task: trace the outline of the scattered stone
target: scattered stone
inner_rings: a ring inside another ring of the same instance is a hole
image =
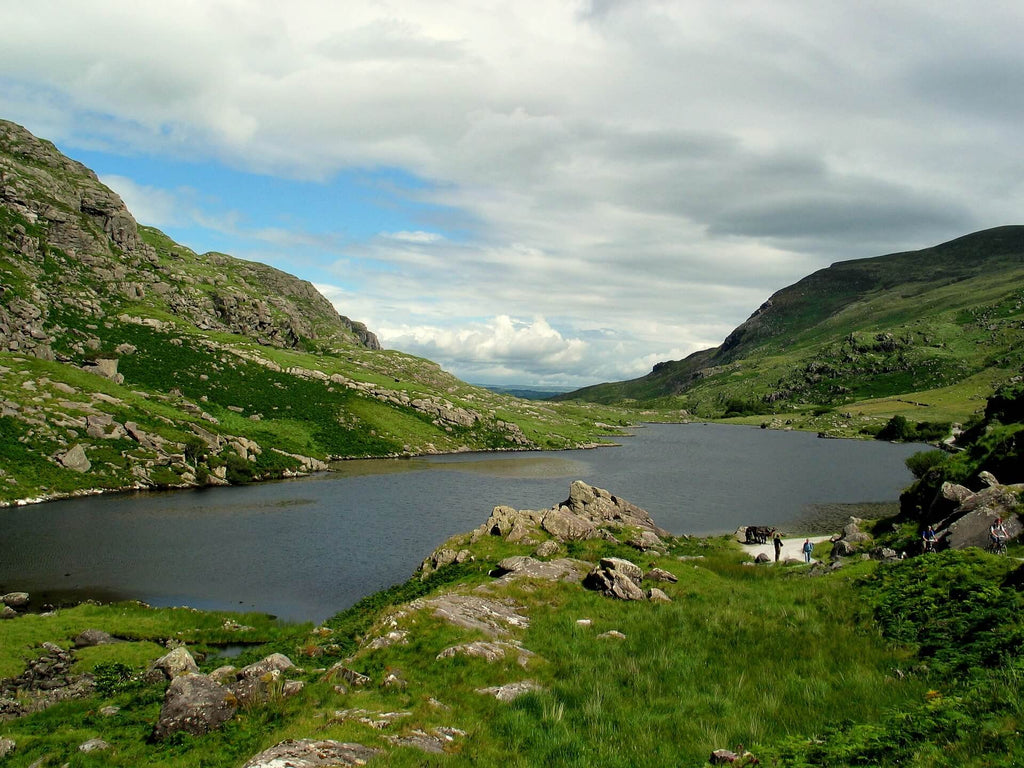
[[[13,753],[16,748],[16,742],[12,739],[5,737],[0,738],[0,760],[6,757],[10,754]]]
[[[380,713],[357,708],[338,711],[334,712],[332,719],[337,722],[356,721],[379,730],[389,727],[399,718],[411,717],[412,713],[407,711],[403,711]]]
[[[57,455],[57,461],[65,467],[74,471],[82,473],[88,472],[91,468],[91,462],[89,461],[81,444],[77,444],[67,452]]]
[[[657,588],[652,588],[647,591],[647,600],[655,602],[664,602],[668,603],[672,602],[671,598],[663,591]]]
[[[678,582],[678,577],[667,571],[657,567],[650,570],[644,577],[645,580],[650,580],[662,582],[674,583]]]
[[[590,627],[592,624],[592,620],[588,618],[576,619],[576,624],[581,627]]]
[[[395,645],[404,645],[408,644],[408,631],[395,629],[371,640],[365,647],[371,650],[377,650]]]
[[[533,681],[525,680],[500,686],[477,689],[475,692],[493,696],[500,701],[506,702],[510,702],[523,695],[533,692],[541,691],[544,689]]]
[[[476,641],[450,647],[443,650],[435,657],[439,660],[459,655],[463,655],[480,658],[492,663],[504,659],[507,654],[516,654],[518,664],[525,667],[534,655],[531,651],[516,645],[503,642]]]
[[[560,544],[553,540],[548,540],[541,543],[534,551],[534,556],[538,558],[549,558],[558,554],[561,550]]]
[[[243,768],[347,768],[364,765],[379,752],[357,743],[344,743],[331,740],[300,739],[284,741],[258,754],[245,763]]]
[[[625,634],[617,630],[611,630],[597,635],[597,639],[618,639],[623,640],[627,637]]]
[[[333,680],[340,678],[355,687],[365,686],[372,681],[369,677],[348,668],[342,662],[338,662],[331,667],[325,675],[327,680]]]
[[[79,744],[78,750],[83,753],[87,753],[106,750],[110,748],[109,743],[99,738],[95,738],[87,741],[80,745]]]
[[[0,610],[0,619],[13,619],[17,617],[19,613],[9,606],[5,605]]]
[[[437,727],[429,734],[421,730],[413,730],[408,734],[400,736],[389,736],[385,737],[388,741],[397,746],[406,746],[418,749],[430,754],[443,754],[446,746],[454,742],[456,737],[466,736],[464,731],[450,727]]]
[[[391,670],[386,674],[382,680],[382,686],[386,688],[392,688],[398,690],[405,690],[408,686],[408,682],[399,670]]]
[[[102,707],[99,711],[100,714],[106,717],[111,717],[117,715],[120,711],[120,707],[113,705],[109,705]]]
[[[88,629],[83,631],[73,639],[74,647],[79,648],[88,647],[121,642],[102,630],[94,629]]]

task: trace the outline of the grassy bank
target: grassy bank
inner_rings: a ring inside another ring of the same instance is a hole
[[[672,603],[616,601],[571,583],[526,579],[500,587],[486,573],[498,558],[532,548],[487,538],[474,547],[478,560],[444,568],[426,582],[415,579],[365,600],[317,628],[280,624],[259,616],[235,616],[125,604],[80,606],[45,616],[24,615],[0,624],[0,676],[14,676],[45,640],[67,647],[77,631],[99,627],[131,642],[78,651],[78,670],[96,672],[106,684],[90,697],[0,724],[0,733],[18,744],[4,765],[141,766],[239,766],[255,753],[286,738],[332,738],[382,749],[384,765],[639,766],[702,765],[713,749],[743,745],[768,765],[944,765],[951,754],[958,765],[1008,765],[1021,754],[1014,738],[1022,713],[1018,687],[1019,590],[1007,578],[1013,567],[1006,559],[954,553],[892,566],[857,560],[836,572],[813,576],[803,566],[747,567],[737,545],[727,540],[677,540],[663,557],[600,541],[570,546],[575,557],[627,556],[646,570],[657,564],[679,579],[663,586]],[[219,643],[257,642],[238,664],[281,650],[305,669],[289,674],[307,684],[300,695],[241,710],[221,731],[154,742],[151,736],[167,683],[143,683],[139,675],[170,640],[184,641],[199,653],[206,672],[226,661],[212,653]],[[529,622],[503,638],[533,652],[522,666],[511,656],[493,663],[465,656],[437,660],[441,650],[485,635],[453,626],[423,608],[394,613],[395,606],[442,592],[478,594],[481,584],[497,599],[510,601]],[[433,755],[387,740],[442,726],[461,731],[444,754]],[[475,689],[524,679],[534,680],[540,689],[506,704]],[[372,679],[368,686],[337,688],[321,671],[339,659]],[[351,709],[407,714],[381,729],[337,715]],[[367,641],[397,628],[409,632],[405,642],[371,650]],[[954,582],[963,582],[978,600],[941,600]],[[112,746],[102,753],[80,753],[77,745],[98,736]],[[116,715],[99,715],[101,707],[120,706]],[[123,664],[132,674],[111,676]],[[599,637],[612,629],[625,637]],[[384,685],[392,673],[402,684]]]

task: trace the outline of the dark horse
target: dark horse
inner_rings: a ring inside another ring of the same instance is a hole
[[[747,526],[746,531],[746,544],[766,544],[776,532],[776,528],[764,526]]]

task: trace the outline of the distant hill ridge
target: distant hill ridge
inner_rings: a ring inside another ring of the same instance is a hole
[[[376,336],[361,323],[345,318],[308,282],[268,266],[218,253],[197,254],[154,228],[139,225],[118,195],[101,183],[95,173],[14,123],[0,120],[0,504],[102,490],[235,483],[327,468],[326,460],[477,450],[512,450],[587,446],[598,438],[597,422],[617,423],[623,414],[592,416],[589,408],[531,404],[460,381],[429,361],[381,348]]]
[[[965,386],[953,398],[974,398],[991,391],[992,384],[1021,374],[1024,327],[1024,226],[1005,226],[977,232],[928,249],[835,263],[775,293],[717,347],[695,353],[682,360],[658,363],[649,375],[629,381],[597,385],[553,398],[682,406],[706,416],[723,416],[739,403],[749,412],[782,413],[813,406],[840,407],[859,401]],[[987,381],[983,386],[966,386],[966,382],[977,376]]]
[[[310,283],[268,266],[214,253],[199,256],[151,228],[140,228],[118,195],[100,183],[93,171],[61,154],[55,146],[11,122],[0,121],[0,195],[5,223],[11,227],[10,248],[21,260],[21,270],[34,288],[18,316],[36,315],[29,324],[13,322],[0,307],[0,345],[47,358],[50,331],[43,332],[52,308],[68,303],[87,316],[103,317],[114,308],[131,309],[133,305],[164,311],[204,329],[217,329],[248,335],[263,344],[306,349],[316,342],[381,348],[375,336],[363,325],[342,317]],[[75,296],[68,297],[69,281],[77,281]]]

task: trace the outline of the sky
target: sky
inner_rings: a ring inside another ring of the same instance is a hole
[[[121,196],[140,223],[156,226],[200,254],[214,250],[273,265],[313,282],[345,316],[366,323],[386,347],[430,358],[467,382],[569,388],[642,376],[656,363],[717,345],[772,293],[835,261],[927,247],[986,227],[1024,223],[1024,4],[1017,2],[873,2],[558,0],[344,0],[200,0],[153,3],[134,0],[0,0],[0,117],[19,123],[90,167]]]

